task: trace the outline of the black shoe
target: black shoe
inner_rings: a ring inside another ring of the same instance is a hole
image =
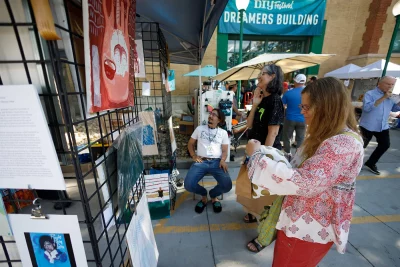
[[[294,142],[291,146],[291,147],[296,148],[297,148],[297,146]]]
[[[373,165],[366,163],[365,162],[364,166],[367,167],[368,170],[377,175],[381,175],[380,174],[379,170],[378,170],[376,165]]]
[[[202,213],[205,208],[207,204],[208,203],[204,203],[201,199],[196,205],[195,208],[195,212],[200,214],[201,213]]]
[[[64,208],[69,208],[71,206],[72,202],[57,202],[54,206],[53,208],[57,210],[62,210],[64,206]]]
[[[213,211],[216,213],[220,213],[222,210],[222,206],[220,202],[219,201],[215,201],[214,203],[213,201]]]

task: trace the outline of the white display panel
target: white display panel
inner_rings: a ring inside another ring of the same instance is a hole
[[[66,188],[63,176],[53,142],[37,92],[33,85],[14,85],[12,86],[0,86],[0,188],[27,189],[42,189],[65,190]]]

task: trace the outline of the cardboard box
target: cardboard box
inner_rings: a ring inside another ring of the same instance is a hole
[[[181,121],[190,122],[194,122],[194,116],[192,115],[186,114],[182,114],[181,117]]]
[[[194,129],[194,122],[180,121],[179,122],[179,133],[182,134],[187,135],[191,135],[193,133]]]

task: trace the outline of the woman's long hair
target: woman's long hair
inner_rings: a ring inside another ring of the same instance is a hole
[[[332,77],[328,77],[326,78],[322,78],[306,86],[302,92],[302,94],[308,94],[310,101],[310,108],[313,112],[312,124],[307,127],[306,139],[303,144],[303,154],[307,157],[313,156],[320,145],[323,141],[333,136],[341,133],[346,126],[357,133],[359,133],[355,116],[354,108],[352,106],[349,93],[341,81]]]
[[[266,91],[272,94],[277,93],[275,94],[282,95],[283,89],[283,78],[284,80],[283,72],[280,66],[274,65],[276,64],[272,64],[270,65],[266,65],[262,70],[262,72],[266,72],[270,75],[275,74],[275,78],[267,85]]]

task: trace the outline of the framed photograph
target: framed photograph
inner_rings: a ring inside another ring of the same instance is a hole
[[[9,218],[23,266],[42,267],[53,267],[51,266],[64,267],[88,266],[77,216],[75,215],[48,215],[48,219],[31,219],[31,215],[23,214],[10,214]]]
[[[32,266],[77,266],[76,263],[71,243],[70,234],[52,233],[24,233],[26,242],[31,260]]]

